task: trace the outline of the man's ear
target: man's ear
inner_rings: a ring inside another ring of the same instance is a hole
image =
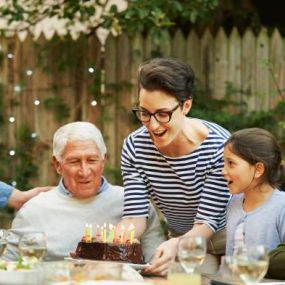
[[[62,175],[62,171],[60,162],[57,160],[55,156],[53,156],[52,159],[52,163],[56,171],[59,175]]]
[[[255,165],[255,178],[259,178],[264,174],[265,168],[263,163],[261,162],[257,162]]]

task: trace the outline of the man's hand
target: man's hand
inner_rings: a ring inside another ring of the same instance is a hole
[[[143,273],[148,274],[152,274],[164,276],[167,275],[168,269],[170,264],[175,258],[177,253],[178,247],[178,243],[179,239],[177,238],[172,238],[167,241],[163,242],[157,249],[151,261],[151,265],[144,270]]]
[[[16,210],[18,210],[22,205],[33,197],[37,195],[41,192],[45,192],[50,190],[54,187],[52,186],[46,186],[44,187],[38,187],[25,191],[21,191],[17,189],[13,189],[13,191],[8,201],[7,206]]]

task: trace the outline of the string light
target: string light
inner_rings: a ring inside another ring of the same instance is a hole
[[[21,92],[21,86],[19,85],[15,85],[14,87],[14,91],[18,93]]]
[[[15,150],[10,150],[9,153],[10,156],[14,156],[16,154]]]
[[[17,182],[16,181],[12,181],[11,185],[15,187],[16,185],[17,187]]]
[[[91,103],[91,106],[96,106],[97,105],[97,101],[95,100],[94,99]]]
[[[12,53],[8,53],[7,55],[8,59],[13,59],[13,57],[14,57]]]
[[[35,100],[34,103],[34,105],[38,106],[39,104],[40,106],[40,100]]]
[[[15,121],[15,117],[11,116],[9,118],[9,122],[12,123],[16,122]]]
[[[89,73],[94,73],[95,72],[95,68],[91,67],[89,67],[88,70]]]
[[[38,134],[37,136],[37,133],[33,132],[31,135],[32,138],[37,138]]]
[[[31,70],[27,70],[26,72],[27,76],[31,76],[33,73],[33,71]]]

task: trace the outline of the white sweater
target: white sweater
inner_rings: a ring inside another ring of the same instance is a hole
[[[17,246],[19,238],[23,233],[31,231],[42,231],[46,233],[47,237],[47,253],[45,257],[45,261],[58,260],[68,256],[71,251],[75,251],[77,244],[83,236],[86,223],[89,223],[101,225],[110,223],[115,225],[121,220],[123,212],[123,207],[124,191],[122,187],[105,184],[105,190],[94,197],[82,200],[77,199],[63,193],[59,186],[50,191],[40,194],[32,199],[23,206],[17,214],[12,224],[12,231],[4,258],[10,260],[16,260],[19,253]],[[151,206],[148,220],[147,229],[141,240],[145,260],[149,261],[158,245],[165,240],[159,220],[152,206]]]

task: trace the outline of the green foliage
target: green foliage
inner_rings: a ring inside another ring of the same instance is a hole
[[[13,162],[15,169],[14,178],[17,182],[17,186],[19,189],[26,190],[32,187],[30,183],[31,178],[37,177],[37,167],[35,164],[35,157],[33,156],[34,152],[35,142],[31,135],[31,131],[28,125],[22,124],[17,130],[16,139],[17,137],[17,146],[15,150],[17,155],[17,159],[16,164]]]
[[[285,101],[281,100],[276,106],[276,107],[268,111],[249,111],[247,104],[248,95],[241,90],[237,90],[229,81],[226,86],[227,93],[225,99],[217,99],[211,98],[210,94],[205,91],[200,89],[198,84],[194,93],[194,103],[189,116],[211,121],[221,125],[231,132],[233,132],[240,129],[254,127],[258,127],[266,129],[275,135],[282,148],[285,157]],[[237,93],[239,96],[239,100],[237,100]]]
[[[60,96],[52,96],[54,97],[49,97],[44,100],[44,105],[47,110],[53,111],[54,117],[56,121],[61,122],[62,122],[69,117],[70,113],[70,111],[69,106],[65,103],[64,99]]]

